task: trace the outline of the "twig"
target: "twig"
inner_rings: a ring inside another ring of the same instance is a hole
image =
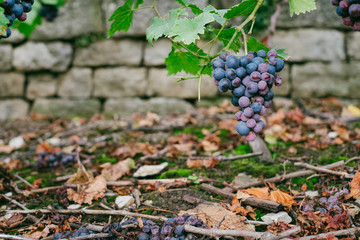
[[[326,237],[330,235],[339,236],[343,236],[356,235],[354,234],[360,231],[360,227],[356,227],[358,228],[352,228],[336,231],[334,231],[326,233],[315,235],[307,236],[298,238],[300,239],[298,240],[306,240],[317,239],[321,239]]]
[[[184,225],[184,231],[199,234],[212,237],[221,236],[233,236],[238,237],[251,238],[267,240],[274,239],[275,236],[272,233],[268,232],[263,232],[265,233],[252,231],[238,230],[231,230],[213,229],[215,228],[210,229],[206,229],[194,227],[188,224]]]
[[[15,173],[14,176],[20,180],[22,182],[28,186],[33,189],[37,189],[35,187],[26,180],[20,176],[19,177],[18,173]]]
[[[139,158],[138,162],[141,163],[145,162],[147,160],[158,160],[164,156],[169,151],[167,147],[163,148],[165,149],[160,150],[160,151],[150,155],[143,156],[140,158]]]
[[[306,175],[312,174],[315,173],[313,170],[302,170],[294,172],[288,174],[279,176],[275,176],[275,177],[257,181],[252,182],[238,186],[237,189],[243,189],[256,186],[263,185],[266,183],[271,183],[280,182],[287,179],[291,179],[296,177],[300,177]],[[340,161],[335,163],[323,166],[323,168],[329,168],[338,167],[342,166],[346,164],[345,161]]]
[[[84,236],[77,237],[71,238],[62,238],[59,240],[78,240],[89,239],[106,238],[110,237],[108,233],[100,233],[96,234],[92,234]]]
[[[314,166],[309,164],[300,162],[298,162],[294,163],[295,166],[299,166],[307,168],[313,170],[317,172],[323,172],[329,174],[340,176],[350,179],[354,178],[353,177],[353,176],[345,172],[340,172],[331,170],[321,167]]]
[[[254,207],[265,209],[270,211],[275,212],[279,210],[281,206],[279,203],[273,201],[267,200],[259,199],[252,197],[244,200],[243,203]],[[235,194],[228,192],[226,192],[221,189],[215,187],[204,183],[200,185],[203,189],[216,194],[221,195],[230,199],[233,199],[235,196]]]
[[[10,235],[4,234],[0,234],[0,238],[3,239],[19,240],[36,240],[32,238],[23,237],[23,236]]]
[[[160,216],[155,216],[137,213],[135,213],[123,210],[107,210],[109,211],[101,210],[79,209],[74,210],[64,209],[49,210],[47,209],[33,209],[29,210],[0,210],[0,213],[22,213],[26,214],[30,213],[42,213],[47,214],[51,213],[70,214],[82,214],[103,215],[119,215],[123,216],[140,217],[156,220],[166,221],[167,219],[166,217]]]

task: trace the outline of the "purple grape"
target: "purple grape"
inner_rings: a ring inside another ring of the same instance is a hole
[[[246,135],[246,140],[249,141],[254,141],[256,139],[256,135],[255,132],[251,131]]]
[[[260,73],[266,73],[268,70],[268,65],[264,63],[261,63],[260,65],[259,63],[258,70]]]
[[[250,99],[247,97],[243,96],[239,98],[239,105],[244,108],[248,107],[250,104]]]
[[[277,55],[277,54],[276,50],[273,49],[271,50],[267,53],[268,58],[270,59],[272,57],[276,57]]]
[[[257,71],[255,71],[250,74],[250,79],[255,82],[259,82],[261,79],[261,74]]]
[[[250,131],[251,130],[247,127],[246,123],[241,121],[242,122],[239,122],[236,126],[236,130],[239,134],[245,136],[243,135],[247,135]]]
[[[254,112],[252,108],[250,107],[248,107],[244,109],[243,114],[244,115],[249,118],[253,116]]]
[[[246,123],[247,127],[252,129],[253,128],[256,126],[256,121],[253,119],[249,119]]]

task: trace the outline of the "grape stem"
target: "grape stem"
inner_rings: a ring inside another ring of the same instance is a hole
[[[224,51],[229,51],[230,48],[233,42],[238,34],[250,21],[254,21],[256,12],[257,12],[259,8],[264,2],[264,0],[258,0],[257,4],[250,15],[246,18],[244,22],[242,22],[242,24],[236,27],[235,28],[235,32],[232,37],[228,44],[227,45],[224,49]]]

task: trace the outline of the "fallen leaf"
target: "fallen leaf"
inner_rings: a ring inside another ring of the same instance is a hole
[[[192,160],[188,159],[186,163],[188,168],[201,168],[203,167],[208,168],[212,168],[216,166],[219,162],[216,158],[210,158],[212,159],[198,160]]]
[[[106,180],[111,181],[115,181],[127,174],[129,174],[130,170],[135,167],[135,163],[133,159],[129,158],[126,159],[115,164],[107,164],[107,166],[106,167],[102,169],[101,174]]]
[[[107,189],[106,182],[105,178],[101,175],[99,175],[94,179],[87,183],[80,185],[76,190],[76,191],[71,188],[67,189],[68,199],[75,202],[80,204],[85,203],[89,204],[90,205],[92,204],[92,200],[97,200],[105,196],[105,193]]]
[[[345,200],[352,198],[356,199],[359,198],[360,198],[360,172],[357,172],[352,180],[349,185],[350,185],[350,192],[349,194],[345,196]]]

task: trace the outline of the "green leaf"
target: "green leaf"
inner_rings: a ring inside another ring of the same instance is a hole
[[[181,51],[179,47],[174,44],[172,50],[169,54],[165,61],[169,76],[177,73],[183,71],[190,74],[196,75],[202,67],[203,63],[201,59],[195,56],[188,52]],[[197,53],[201,56],[206,56],[208,55],[204,52],[194,44],[192,44],[185,46],[190,50]],[[211,63],[209,62],[203,71],[203,74],[209,75],[211,76],[212,69],[211,68]]]
[[[209,5],[203,9],[204,12],[208,12],[211,13],[215,20],[217,22],[221,25],[223,25],[226,21],[227,20],[223,17],[224,15],[227,11],[228,10],[218,10],[214,7],[211,5]]]
[[[175,23],[178,18],[179,17],[187,14],[185,10],[180,8],[176,9],[174,9],[170,11],[169,12],[169,16],[168,23],[165,19],[156,17],[153,18],[151,24],[147,29],[146,31],[146,35],[147,39],[151,45],[154,39],[155,41],[159,38],[164,35],[166,36],[171,32],[171,28],[175,25]]]
[[[0,8],[0,35],[2,36],[6,36],[6,33],[7,25],[9,22],[9,21],[6,17],[4,13],[4,10],[1,6]]]
[[[251,13],[255,7],[257,3],[257,1],[255,0],[244,0],[246,1],[242,1],[240,4],[236,5],[228,10],[225,14],[224,16],[226,19],[230,19],[241,16],[246,15]]]
[[[126,1],[123,6],[120,6],[113,14],[109,19],[109,21],[113,21],[109,30],[108,34],[108,38],[112,36],[116,31],[123,31],[127,32],[130,27],[133,17],[133,11],[132,7],[134,0],[126,0]]]
[[[223,46],[227,46],[227,45],[234,34],[235,32],[235,28],[231,28],[227,29],[223,29],[218,38],[218,40],[222,42],[225,45]],[[231,46],[230,47],[234,52],[238,52],[241,49],[242,45],[242,44],[239,38],[241,35],[241,33],[239,32],[236,37]],[[218,29],[214,29],[214,33],[217,35],[219,32],[219,30]]]
[[[291,18],[294,13],[298,15],[298,14],[308,12],[306,11],[311,11],[316,9],[316,5],[315,0],[289,0],[290,14]]]
[[[213,21],[214,20],[213,16],[209,13],[203,13],[192,19],[184,18],[177,21],[176,22],[175,26],[171,29],[169,36],[173,37],[175,36],[174,40],[177,41],[181,41],[187,44],[193,43],[194,42],[198,39],[200,39],[199,34],[204,34],[204,28],[205,24],[206,24]]]
[[[192,11],[193,13],[197,15],[202,13],[203,12],[197,5],[193,4],[186,0],[175,0],[178,2],[183,6],[185,7],[189,7]]]

